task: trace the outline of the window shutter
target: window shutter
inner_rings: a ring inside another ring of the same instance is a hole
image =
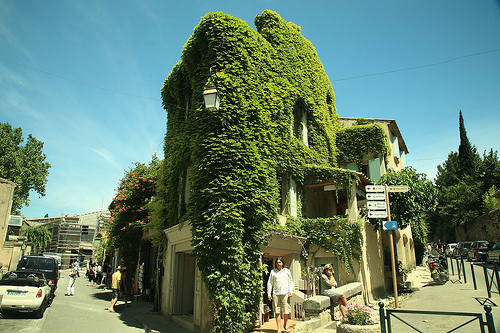
[[[381,177],[381,171],[380,162],[380,158],[376,158],[368,161],[369,173],[369,177],[372,181],[376,181],[380,179]]]

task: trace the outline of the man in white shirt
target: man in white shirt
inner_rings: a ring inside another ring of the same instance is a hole
[[[281,332],[280,325],[281,327],[280,313],[283,313],[284,323],[283,327],[285,332],[290,332],[287,327],[287,323],[290,312],[290,305],[288,302],[288,298],[292,296],[293,288],[293,282],[290,270],[284,267],[284,262],[280,256],[275,263],[275,268],[270,273],[267,285],[268,299],[273,302],[273,310],[275,314],[278,332]],[[271,298],[271,291],[273,296]]]

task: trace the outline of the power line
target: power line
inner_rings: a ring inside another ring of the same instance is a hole
[[[49,75],[62,79],[83,85],[91,87],[98,89],[116,93],[127,96],[133,97],[158,101],[162,101],[160,99],[142,96],[126,93],[111,89],[106,88],[83,82],[69,78],[49,72],[33,67],[25,65],[5,59],[0,57],[0,60],[11,63],[16,65],[43,73]]]
[[[367,74],[351,77],[332,80],[332,82],[336,82],[341,81],[356,79],[373,76],[384,75],[393,73],[398,72],[419,69],[429,67],[436,66],[452,62],[461,59],[474,56],[481,55],[489,53],[498,52],[500,51],[500,49],[496,49],[494,50],[486,51],[462,56],[447,60],[435,63],[424,65],[393,70],[390,71]]]
[[[499,52],[500,49],[495,49],[493,50],[487,51],[470,54],[439,62],[425,65],[411,67],[382,72],[367,74],[345,78],[331,80],[332,82],[336,82],[356,79],[373,76],[384,75],[404,71],[406,71],[436,66],[452,62],[461,59],[490,53]],[[116,93],[127,96],[157,101],[162,101],[156,98],[148,97],[126,93],[115,90],[102,87],[76,80],[66,77],[42,70],[34,67],[22,64],[12,61],[0,57],[0,60],[22,67],[37,71],[45,74],[76,83],[98,89]]]

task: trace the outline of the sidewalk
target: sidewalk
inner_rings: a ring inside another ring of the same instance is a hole
[[[167,317],[157,312],[154,312],[154,304],[149,302],[133,302],[130,306],[120,305],[116,308],[117,312],[124,316],[130,316],[140,323],[145,331],[149,333],[192,333],[192,331],[175,322]]]
[[[418,267],[408,275],[409,284],[414,292],[409,298],[399,299],[399,309],[406,310],[421,310],[441,312],[480,313],[485,321],[485,315],[484,305],[490,305],[495,323],[495,327],[500,333],[500,296],[495,286],[497,281],[494,280],[490,299],[488,295],[482,266],[473,265],[476,279],[477,289],[474,288],[470,263],[465,263],[467,282],[465,284],[463,274],[459,282],[456,264],[454,260],[454,276],[450,266],[450,281],[443,285],[434,284],[426,267]],[[431,315],[401,314],[399,317],[423,332],[445,332],[465,323],[470,318],[455,316]],[[394,318],[391,320],[392,332],[404,332],[413,331],[411,327]],[[479,325],[476,321],[454,331],[467,333],[480,331]],[[313,332],[316,333],[332,333],[336,331],[335,321]],[[486,333],[488,328],[484,327]],[[378,306],[375,307],[378,312]]]

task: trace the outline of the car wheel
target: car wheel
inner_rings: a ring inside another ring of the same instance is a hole
[[[46,308],[46,304],[44,303],[38,310],[34,311],[34,314],[36,318],[42,318],[45,310]]]

